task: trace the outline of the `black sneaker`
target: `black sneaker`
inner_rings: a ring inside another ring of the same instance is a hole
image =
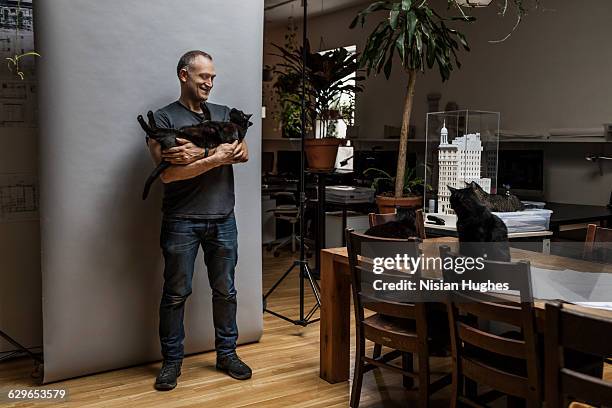
[[[175,388],[177,384],[177,379],[181,374],[181,369],[182,361],[164,361],[162,367],[159,372],[154,386],[156,390],[163,391],[167,391],[171,390]]]
[[[252,370],[238,357],[236,353],[234,353],[224,356],[218,356],[216,366],[217,369],[226,372],[230,376],[235,379],[241,380],[245,380],[251,378],[252,374]]]

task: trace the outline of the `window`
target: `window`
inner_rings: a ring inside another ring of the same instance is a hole
[[[327,130],[323,132],[325,136],[334,136],[340,138],[346,138],[347,128],[350,125],[354,125],[355,115],[354,116],[355,106],[355,93],[351,91],[347,91],[342,93],[338,99],[331,103],[330,110],[336,110],[340,112],[341,119],[332,120],[328,121]],[[354,73],[342,79],[343,81],[348,80],[345,85],[355,85],[355,73]],[[347,50],[351,56],[356,53],[356,45],[342,47]],[[320,129],[323,126],[317,126],[316,137],[322,137]],[[337,48],[319,52],[319,54],[324,54],[336,50]]]

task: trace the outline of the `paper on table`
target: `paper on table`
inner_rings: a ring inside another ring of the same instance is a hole
[[[531,272],[532,292],[534,298],[544,300],[560,300],[583,305],[589,307],[595,307],[607,309],[612,309],[612,274],[608,273],[603,273],[583,272],[572,270],[552,270],[531,266]],[[495,293],[503,293],[513,295],[518,295],[518,291],[514,290],[498,291]]]
[[[580,305],[586,307],[597,308],[601,309],[612,310],[612,303],[600,302],[574,302],[575,304]]]
[[[539,299],[558,299],[570,302],[603,302],[607,303],[612,301],[612,274],[606,273],[583,272],[571,270],[566,270],[560,271],[540,268],[531,266],[531,273],[533,296]]]

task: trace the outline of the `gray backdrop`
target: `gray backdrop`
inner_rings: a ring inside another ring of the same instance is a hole
[[[173,0],[38,0],[35,7],[37,48],[40,53],[40,139],[41,231],[43,290],[43,323],[46,382],[160,359],[157,325],[162,282],[162,258],[159,245],[161,187],[159,181],[146,203],[140,197],[144,180],[153,167],[135,116],[178,99],[179,89],[175,71],[179,56],[189,49],[203,49],[214,56],[218,76],[210,100],[255,113],[247,138],[252,156],[248,163],[235,166],[237,199],[236,213],[239,233],[239,261],[237,271],[239,342],[257,341],[262,334],[261,288],[260,181],[260,148],[263,0]],[[210,291],[200,253],[197,263],[193,294],[188,301],[186,351],[192,353],[214,349]]]

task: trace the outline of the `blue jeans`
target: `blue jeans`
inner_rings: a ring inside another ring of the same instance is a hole
[[[183,341],[185,336],[183,323],[185,302],[192,291],[192,280],[196,256],[201,245],[204,252],[204,258],[208,271],[208,278],[212,290],[213,320],[215,331],[215,345],[218,356],[231,354],[235,351],[238,332],[236,321],[236,290],[234,284],[235,267],[237,262],[237,230],[234,214],[226,218],[206,220],[164,217],[162,223],[160,242],[165,262],[163,292],[160,307],[160,324],[159,331],[163,360],[181,360],[184,355]]]

